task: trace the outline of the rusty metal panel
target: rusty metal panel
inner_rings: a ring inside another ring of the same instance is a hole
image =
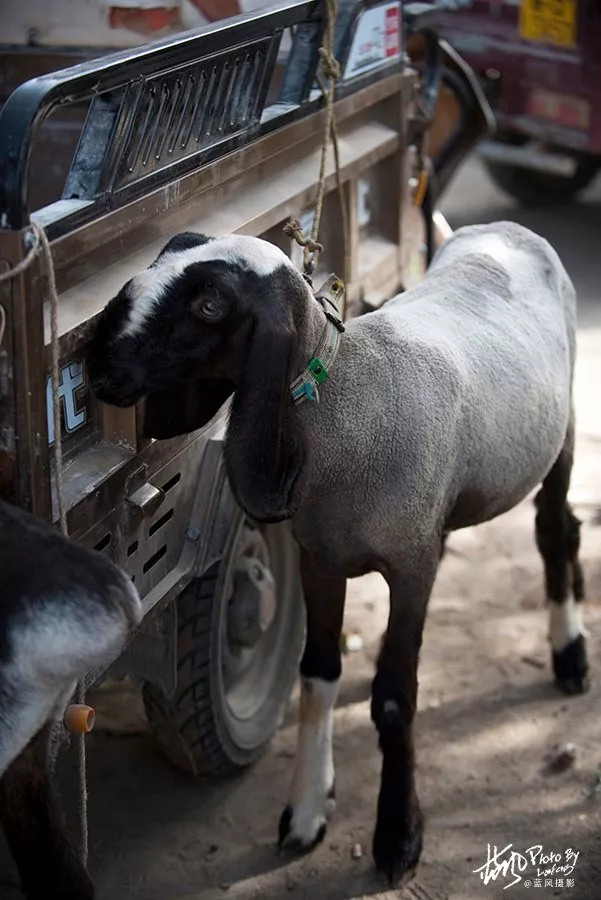
[[[5,362],[7,409],[9,416],[12,408],[13,418],[7,425],[6,439],[14,448],[13,484],[2,491],[20,505],[45,518],[51,518],[51,497],[47,443],[45,396],[45,370],[38,362],[44,358],[44,347],[42,278],[39,258],[25,271],[3,284],[0,295],[7,317],[6,350],[12,344],[12,355]],[[5,266],[15,267],[27,254],[26,235],[20,231],[9,233],[0,231],[0,258]]]

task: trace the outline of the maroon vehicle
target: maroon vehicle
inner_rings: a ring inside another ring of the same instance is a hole
[[[601,2],[597,0],[472,0],[439,0],[441,33],[476,72],[496,115],[498,130],[495,138],[480,145],[479,151],[494,181],[507,193],[527,205],[565,201],[587,186],[601,168]]]

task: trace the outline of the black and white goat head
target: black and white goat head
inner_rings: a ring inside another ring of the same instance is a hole
[[[225,454],[228,469],[237,469],[233,485],[240,506],[260,521],[277,521],[289,517],[294,505],[295,482],[302,465],[303,447],[285,421],[290,416],[289,380],[297,355],[297,315],[304,307],[295,297],[309,290],[280,249],[254,238],[233,235],[215,241],[202,235],[184,232],[170,240],[152,265],[129,281],[103,311],[87,357],[92,389],[100,399],[119,406],[129,406],[146,396],[145,435],[164,439],[193,431],[207,424],[234,392]]]

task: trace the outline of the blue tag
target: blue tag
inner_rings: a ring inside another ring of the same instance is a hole
[[[306,381],[303,386],[303,392],[309,400],[315,400],[316,398],[314,388],[311,383]]]

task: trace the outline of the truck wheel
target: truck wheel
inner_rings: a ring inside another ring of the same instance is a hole
[[[567,201],[589,185],[599,170],[599,163],[595,160],[583,160],[578,163],[572,176],[564,176],[491,161],[485,160],[487,169],[492,179],[499,188],[526,207],[547,206]]]
[[[194,775],[231,773],[248,766],[259,758],[282,720],[297,673],[304,636],[304,609],[296,546],[286,525],[256,526],[241,513],[231,531],[222,559],[187,587],[178,598],[178,673],[175,693],[170,698],[149,682],[144,685],[143,694],[148,720],[163,752],[176,766]]]

